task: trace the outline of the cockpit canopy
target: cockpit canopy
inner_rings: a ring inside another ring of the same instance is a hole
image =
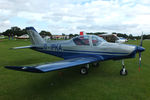
[[[83,45],[87,46],[91,44],[92,43],[93,46],[97,46],[103,42],[106,42],[104,39],[95,35],[83,35],[81,36],[80,36],[73,38],[73,42],[77,45]],[[90,37],[91,37],[91,38],[90,39]],[[91,41],[92,42],[90,42],[90,41]]]

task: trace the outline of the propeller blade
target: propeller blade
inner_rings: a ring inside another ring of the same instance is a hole
[[[141,52],[139,52],[139,72],[141,68]],[[140,45],[142,48],[143,40],[143,31],[141,37]]]
[[[139,72],[141,68],[141,52],[139,52]]]
[[[143,32],[142,32],[140,44],[141,47],[143,43]]]

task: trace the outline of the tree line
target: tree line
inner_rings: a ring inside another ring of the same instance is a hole
[[[136,39],[141,39],[141,36],[133,36],[132,34],[126,35],[128,34],[122,33],[112,32],[112,34],[117,34],[118,37],[122,37],[128,39],[133,39],[131,40]],[[107,32],[91,32],[86,34],[93,35],[91,34],[95,35],[108,34]],[[146,35],[143,35],[143,39],[150,39],[150,34]]]
[[[0,34],[0,35],[9,36],[16,36],[14,35],[19,36],[26,34],[27,34],[27,33],[26,29],[22,29],[16,26],[13,26],[15,27],[10,27],[12,28],[8,29],[5,31],[1,33]],[[140,36],[134,36],[131,34],[128,35],[124,33],[125,34],[121,33],[112,32],[112,34],[117,34],[118,37],[121,37],[129,39],[139,39],[142,37]],[[39,33],[39,34],[44,37],[45,36],[52,36],[51,32],[50,32],[43,30]],[[96,35],[107,34],[107,32],[89,32],[85,34],[92,35]],[[143,39],[150,39],[150,34],[148,35],[143,35]],[[78,34],[74,34],[70,33],[69,36],[70,38],[80,35]],[[63,36],[66,36],[64,35],[66,34],[62,33]]]
[[[14,27],[10,27],[12,28],[8,29],[5,31],[1,33],[0,34],[1,34],[5,36],[16,36],[14,35],[19,36],[26,34],[27,34],[27,33],[26,29],[22,29],[16,26]],[[42,30],[39,34],[42,36],[44,35],[45,36],[51,36],[52,34],[50,32]]]

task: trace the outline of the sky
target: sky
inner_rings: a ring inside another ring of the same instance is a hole
[[[3,32],[8,29],[14,26],[18,26],[22,29],[26,27],[32,26],[39,32],[42,30],[49,31],[53,34],[60,34],[64,33],[67,34],[74,33],[72,34],[77,34],[81,31],[88,32],[106,32],[108,33],[117,32],[135,35],[141,35],[142,31],[145,34],[150,34],[150,0],[0,0],[0,32]]]

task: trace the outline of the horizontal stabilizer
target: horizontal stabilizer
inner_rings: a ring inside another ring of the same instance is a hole
[[[23,46],[19,47],[14,47],[10,49],[23,49],[28,48],[32,48],[34,46]]]
[[[93,57],[78,57],[80,58],[76,58],[64,60],[52,63],[42,64],[43,65],[28,66],[23,66],[21,67],[17,66],[19,67],[15,66],[6,66],[4,67],[10,69],[14,70],[23,71],[31,72],[35,72],[39,73],[52,71],[62,69],[71,67],[79,65],[86,64],[94,62],[98,61],[97,60],[97,59]]]

